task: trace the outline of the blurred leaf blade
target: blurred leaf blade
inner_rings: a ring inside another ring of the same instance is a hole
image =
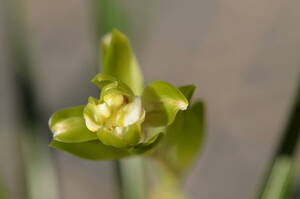
[[[8,194],[7,191],[8,193],[7,189],[6,185],[5,185],[3,180],[4,179],[0,178],[0,199],[8,199]],[[2,177],[2,175],[0,176],[1,177]]]
[[[276,159],[273,167],[271,171],[270,178],[266,185],[265,189],[260,198],[261,199],[288,199],[289,197],[289,188],[292,181],[292,177],[293,161],[290,157],[286,156],[287,157],[283,156]]]
[[[98,36],[106,34],[116,28],[120,30],[125,31],[128,29],[128,19],[126,15],[126,13],[123,8],[117,0],[92,0],[94,1],[93,5],[95,22],[96,32]]]
[[[5,34],[5,38],[8,50],[7,55],[12,71],[15,82],[13,86],[17,90],[18,94],[14,101],[20,116],[17,120],[14,125],[20,127],[17,137],[18,148],[17,153],[21,156],[20,169],[22,171],[17,171],[18,174],[20,172],[25,175],[20,175],[22,179],[21,182],[24,183],[19,191],[23,198],[40,199],[42,194],[45,199],[51,198],[52,199],[58,198],[58,190],[56,186],[57,181],[55,173],[55,168],[53,164],[53,160],[49,149],[45,146],[47,138],[47,130],[43,128],[44,121],[41,112],[36,91],[36,85],[38,85],[34,68],[34,58],[31,49],[30,37],[31,33],[27,26],[26,19],[27,14],[25,8],[24,1],[14,0],[3,1],[4,13],[3,17],[6,25],[3,29]],[[45,133],[40,133],[42,129]]]
[[[291,185],[293,181],[294,170],[293,166],[295,163],[296,155],[296,150],[299,142],[300,132],[300,82],[298,82],[298,87],[296,93],[294,102],[286,127],[283,132],[277,151],[276,151],[272,160],[271,165],[267,172],[262,186],[257,199],[286,199],[290,196]]]

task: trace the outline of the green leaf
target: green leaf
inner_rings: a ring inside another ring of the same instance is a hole
[[[122,158],[131,155],[131,152],[127,149],[122,149],[116,148],[102,144],[99,140],[90,141],[81,143],[64,143],[53,140],[50,144],[51,147],[67,152],[81,158],[93,160],[109,160]]]
[[[93,2],[92,0],[93,6],[92,6],[94,13],[96,21],[95,27],[97,31],[97,35],[103,35],[107,33],[112,31],[114,28],[118,28],[118,29],[123,31],[128,29],[128,17],[126,13],[126,10],[124,10],[124,6],[122,6],[118,0],[94,0]]]
[[[167,129],[166,136],[162,144],[161,153],[159,154],[163,155],[177,172],[180,173],[184,172],[188,168],[189,168],[196,158],[198,153],[201,148],[203,142],[204,130],[204,106],[203,102],[199,101],[190,107],[185,111],[178,114],[175,120]]]
[[[294,170],[295,164],[293,157],[288,155],[283,155],[276,157],[276,158],[271,168],[270,172],[269,177],[266,182],[266,185],[264,189],[258,198],[261,199],[287,199],[289,198],[291,185],[293,181]]]
[[[126,36],[117,30],[113,30],[112,32],[104,37],[101,43],[102,55],[102,65],[103,73],[112,76],[116,78],[120,81],[123,82],[131,88],[136,95],[141,95],[143,88],[143,78],[137,61],[133,52],[131,48],[130,42]]]
[[[171,124],[174,120],[178,111],[186,109],[188,105],[188,101],[185,96],[181,92],[181,91],[172,85],[166,82],[161,81],[153,82],[145,88],[142,96],[143,104],[145,108],[146,112],[146,116],[145,123],[146,125],[155,127],[160,126],[166,126]]]
[[[49,126],[50,128],[53,133],[53,139],[61,142],[70,143],[76,143],[89,141],[98,139],[96,134],[88,130],[86,126],[85,121],[83,117],[83,106],[76,106],[78,107],[74,107],[63,109],[58,111],[52,115],[49,121]]]

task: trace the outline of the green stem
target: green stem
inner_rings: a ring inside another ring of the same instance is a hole
[[[294,105],[292,109],[290,117],[286,128],[284,132],[279,146],[277,151],[274,156],[270,169],[269,169],[264,183],[260,193],[258,199],[285,199],[288,197],[290,189],[290,185],[292,182],[293,173],[293,169],[295,161],[295,153],[299,139],[300,129],[300,83],[299,83]]]
[[[143,159],[140,157],[133,157],[135,158],[126,159],[118,161],[120,166],[119,169],[121,179],[121,186],[122,184],[121,191],[121,195],[122,199],[142,199],[146,198],[145,192],[145,188]]]
[[[127,19],[125,13],[120,5],[119,6],[120,2],[115,0],[92,0],[92,7],[93,19],[95,26],[95,31],[97,36],[102,36],[110,32],[115,28],[124,32],[126,32],[126,31],[128,27]]]

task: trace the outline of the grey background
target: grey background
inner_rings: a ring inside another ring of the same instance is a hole
[[[254,197],[285,123],[296,86],[300,65],[300,2],[296,0],[181,0],[149,1],[125,0],[120,2],[126,9],[131,19],[131,39],[147,81],[158,80],[166,80],[178,85],[193,83],[198,86],[196,97],[204,99],[207,104],[207,116],[208,120],[205,146],[194,169],[185,184],[185,190],[194,198],[213,199],[217,198],[228,199],[250,199]],[[89,81],[97,71],[97,39],[91,19],[91,5],[89,1],[73,0],[25,0],[25,7],[28,26],[37,82],[38,100],[48,115],[60,108],[85,103],[86,97],[94,93],[95,89]],[[111,162],[88,162],[57,151],[56,156],[60,182],[61,198],[66,199],[97,198],[112,198],[116,196],[113,180],[112,167]],[[14,122],[18,115],[14,100],[17,96],[13,86],[10,64],[3,46],[5,38],[0,29],[0,95],[1,125],[0,143],[1,167],[10,190],[16,197],[20,197],[16,189],[20,186],[18,169],[19,159],[9,154],[18,154],[14,140],[16,128]],[[3,20],[0,16],[0,28]]]

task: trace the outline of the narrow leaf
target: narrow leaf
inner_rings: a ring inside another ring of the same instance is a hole
[[[289,195],[289,189],[292,181],[293,169],[294,163],[292,158],[286,155],[286,156],[277,157],[272,168],[271,168],[269,181],[268,180],[265,188],[261,195],[260,199],[287,199]]]

